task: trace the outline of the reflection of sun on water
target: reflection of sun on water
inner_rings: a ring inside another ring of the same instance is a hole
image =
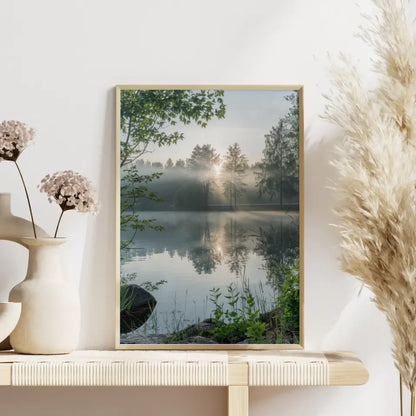
[[[214,165],[215,174],[218,175],[221,173],[222,165],[223,164],[217,164],[219,165]]]

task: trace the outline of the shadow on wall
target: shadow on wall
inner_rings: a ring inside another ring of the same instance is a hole
[[[336,223],[336,219],[332,211],[335,201],[333,191],[329,189],[332,179],[336,177],[336,171],[330,164],[334,151],[335,145],[340,142],[338,131],[322,121],[317,121],[305,129],[304,205],[305,211],[304,226],[305,256],[305,347],[311,349],[321,349],[323,339],[339,316],[344,308],[355,294],[353,280],[346,278],[345,274],[341,272],[338,257],[340,253],[339,248],[339,237],[336,229],[330,225]],[[313,138],[320,137],[323,126],[327,132],[326,137],[317,140]]]
[[[398,373],[394,368],[390,350],[390,333],[384,317],[371,301],[371,293],[365,290],[359,295],[361,285],[356,278],[341,271],[341,266],[338,258],[340,254],[340,238],[337,230],[329,224],[336,224],[337,219],[331,211],[335,201],[334,192],[329,188],[338,173],[329,163],[334,157],[335,146],[342,141],[336,128],[325,124],[326,137],[305,148],[305,291],[306,295],[305,310],[305,330],[306,348],[322,350],[352,350],[358,354],[370,372],[370,380],[365,386],[320,388],[315,392],[320,395],[315,397],[313,388],[305,390],[305,400],[297,401],[299,390],[289,388],[278,393],[270,389],[256,389],[253,393],[252,405],[257,409],[266,402],[275,409],[293,409],[286,413],[288,416],[301,414],[316,415],[333,413],[335,408],[337,416],[356,414],[395,414],[399,412],[398,403],[390,401],[392,384],[397,391],[393,393],[393,397],[398,397]],[[319,133],[307,129],[305,138],[319,137]],[[315,409],[309,408],[304,403],[311,405],[318,402],[319,397],[321,403]]]
[[[361,283],[354,279],[355,293],[351,301],[344,308],[337,321],[325,338],[323,349],[328,350],[351,350],[356,352],[365,364],[370,374],[370,379],[366,385],[358,388],[354,391],[340,389],[329,397],[326,403],[329,409],[335,407],[337,402],[352,401],[348,408],[350,414],[357,414],[354,410],[363,414],[391,415],[399,414],[399,374],[394,365],[391,350],[391,335],[389,327],[383,313],[377,309],[372,299],[372,292],[366,288],[361,288]],[[360,402],[361,408],[353,408]],[[405,392],[405,397],[409,393]]]
[[[111,88],[106,95],[106,108],[105,121],[102,134],[101,161],[98,192],[101,204],[101,210],[95,221],[89,222],[80,284],[81,304],[81,324],[80,349],[91,348],[107,349],[114,348],[115,326],[115,226],[115,88]]]

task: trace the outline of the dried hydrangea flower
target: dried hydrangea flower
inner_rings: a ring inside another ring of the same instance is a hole
[[[86,177],[70,170],[61,172],[57,172],[51,175],[46,175],[42,180],[40,186],[40,191],[47,193],[49,202],[57,202],[62,210],[61,214],[59,218],[55,233],[56,238],[58,230],[64,212],[70,210],[74,209],[80,212],[97,214],[99,210],[99,205],[93,185]]]
[[[27,145],[33,138],[35,134],[35,130],[26,126],[23,122],[11,120],[12,121],[3,121],[0,125],[0,162],[3,160],[14,162],[19,173],[24,189],[27,201],[31,219],[34,237],[37,238],[37,236],[33,214],[29,195],[22,172],[17,162],[18,158]]]
[[[0,160],[16,161],[29,142],[34,138],[35,130],[27,126],[23,122],[11,120],[12,121],[3,121],[0,125]]]

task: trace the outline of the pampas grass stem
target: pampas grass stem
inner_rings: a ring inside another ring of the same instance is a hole
[[[340,175],[334,187],[337,197],[335,211],[338,217],[342,251],[341,260],[343,270],[357,277],[372,290],[377,307],[385,314],[393,336],[393,353],[395,364],[401,374],[401,382],[411,391],[411,415],[415,416],[416,354],[416,171],[416,43],[411,24],[407,16],[407,2],[400,0],[373,0],[376,10],[375,14],[369,17],[368,27],[362,29],[361,38],[373,48],[375,54],[374,67],[378,83],[373,89],[366,88],[358,71],[346,56],[341,56],[338,64],[332,69],[331,76],[333,88],[327,96],[326,118],[340,127],[344,138],[333,163]]]

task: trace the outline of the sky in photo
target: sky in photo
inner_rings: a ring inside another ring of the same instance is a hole
[[[176,125],[175,130],[185,133],[184,140],[175,145],[168,147],[149,147],[149,153],[144,154],[143,159],[153,162],[162,162],[164,165],[169,157],[174,161],[189,158],[193,148],[197,145],[211,144],[221,156],[225,154],[228,146],[236,142],[240,144],[242,151],[248,157],[250,164],[261,160],[265,140],[264,135],[268,133],[289,110],[289,104],[284,97],[292,94],[293,90],[224,90],[224,103],[226,107],[225,118],[220,120],[215,118],[210,120],[206,128],[202,128],[194,123],[186,126]],[[173,129],[165,129],[168,131]]]

